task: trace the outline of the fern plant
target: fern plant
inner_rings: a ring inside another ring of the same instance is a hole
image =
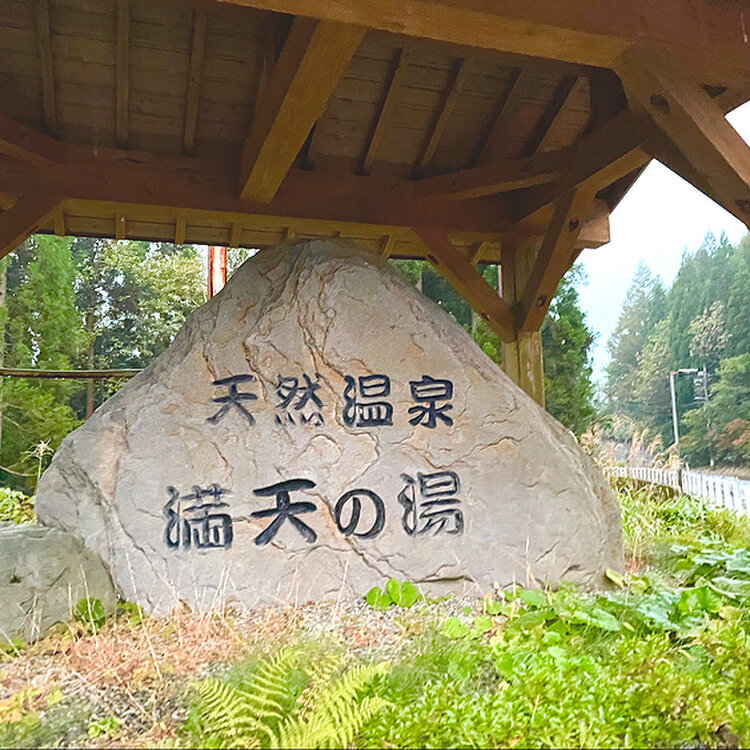
[[[214,679],[208,679],[193,684],[203,728],[220,747],[277,748],[326,748],[350,746],[362,726],[389,703],[377,695],[369,695],[378,676],[387,670],[387,665],[357,665],[345,669],[342,656],[328,654],[309,667],[300,667],[300,651],[293,649],[284,649],[262,661],[250,680],[236,687]],[[290,710],[290,694],[287,686],[290,673],[296,668],[301,668],[307,679],[307,684]]]

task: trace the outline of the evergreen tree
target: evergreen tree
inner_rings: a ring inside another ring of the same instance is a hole
[[[576,265],[561,282],[542,327],[546,397],[547,410],[567,427],[578,434],[584,431],[590,422],[594,412],[594,390],[591,380],[590,349],[594,340],[593,332],[587,327],[584,315],[579,306],[579,297],[576,286],[584,282],[582,269]],[[501,341],[497,335],[435,271],[431,264],[421,261],[391,260],[391,264],[408,282],[421,289],[425,295],[437,303],[468,331],[486,354],[497,364],[501,364]],[[476,268],[495,290],[499,281],[497,265],[487,264]]]
[[[706,465],[709,461],[709,447],[716,451],[716,458],[719,462],[747,466],[750,462],[750,353],[722,360],[717,381],[712,387],[709,402],[685,415],[682,423],[687,428],[681,439],[681,450],[684,457],[694,465]]]
[[[750,352],[750,235],[746,235],[740,242],[736,250],[729,260],[729,277],[727,301],[725,315],[726,328],[729,338],[725,354],[730,357]]]
[[[608,343],[611,360],[606,370],[607,378],[605,390],[610,410],[638,420],[644,416],[635,393],[639,357],[656,326],[666,315],[666,294],[661,280],[653,275],[647,265],[642,262],[637,266],[631,285],[628,290],[617,323]]]
[[[640,424],[649,427],[653,433],[661,435],[663,445],[669,445],[673,442],[671,412],[671,403],[669,377],[670,368],[668,364],[670,359],[669,336],[670,320],[666,318],[657,323],[638,356],[638,365],[633,374],[633,396],[641,415]]]
[[[580,307],[577,288],[585,279],[582,268],[577,265],[568,272],[559,285],[541,329],[544,360],[546,407],[549,413],[575,433],[581,435],[590,424],[594,414],[594,388],[591,379],[592,371],[590,359],[590,350],[595,340],[594,334],[587,325],[585,315]]]
[[[53,369],[69,369],[79,356],[85,342],[80,316],[76,308],[74,290],[75,268],[68,239],[36,236],[19,247],[9,258],[5,312],[4,341],[5,345],[4,362],[7,367]],[[32,490],[41,467],[66,434],[80,423],[69,403],[78,385],[70,380],[42,380],[5,378],[2,384],[3,429],[1,450],[3,481],[19,489]]]

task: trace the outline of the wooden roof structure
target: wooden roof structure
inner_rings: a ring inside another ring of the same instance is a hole
[[[747,224],[750,219],[750,151],[723,116],[750,96],[750,8],[736,0],[336,0],[0,0],[0,255],[9,252],[33,232],[259,247],[290,237],[336,235],[361,239],[386,256],[429,259],[509,344],[538,329],[559,280],[581,250],[608,242],[608,214],[653,156],[659,159]],[[474,270],[475,262],[501,262],[504,294],[500,299]]]

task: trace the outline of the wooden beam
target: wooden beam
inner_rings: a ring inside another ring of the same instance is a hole
[[[376,236],[398,230],[401,235],[415,225],[441,226],[455,233],[467,232],[498,237],[511,228],[506,214],[495,198],[481,198],[470,201],[416,201],[411,198],[412,182],[392,176],[360,176],[347,173],[292,169],[271,203],[249,203],[238,199],[233,172],[237,157],[230,152],[213,154],[204,158],[176,156],[157,157],[151,154],[66,144],[68,158],[65,165],[46,168],[42,174],[33,164],[9,159],[0,159],[0,185],[11,185],[16,193],[62,196],[67,199],[121,204],[121,211],[129,216],[129,206],[154,206],[169,214],[168,223],[174,224],[176,216],[191,210],[203,212],[208,221],[218,220],[225,226],[232,220],[246,216],[263,217],[274,226],[279,219],[287,227],[297,219],[328,224],[330,231],[354,225],[377,227]]]
[[[15,249],[31,235],[36,232],[40,224],[44,223],[55,209],[59,202],[59,198],[48,196],[23,195],[19,197],[17,202],[10,210],[0,213],[0,258],[4,257]]]
[[[0,377],[12,377],[38,379],[96,379],[132,377],[139,373],[141,369],[113,369],[91,370],[57,370],[30,368],[14,368],[0,367]]]
[[[550,182],[562,175],[565,165],[570,162],[566,155],[554,154],[542,154],[536,157],[498,160],[487,165],[421,179],[415,182],[414,197],[420,200],[442,199],[453,200],[460,200],[508,192]]]
[[[52,56],[52,48],[49,15],[49,0],[34,0],[37,43],[40,60],[40,70],[42,85],[42,106],[45,130],[49,136],[57,136],[58,130],[56,108],[55,80]]]
[[[485,245],[487,244],[486,241],[477,241],[472,247],[470,255],[468,258],[469,263],[473,265],[482,259],[483,254]]]
[[[538,152],[547,150],[550,142],[554,139],[564,118],[565,114],[571,103],[575,101],[583,87],[587,85],[587,78],[583,77],[566,76],[559,83],[553,96],[525,146],[523,153],[526,156],[532,156]]]
[[[388,259],[391,255],[395,246],[396,240],[395,235],[391,234],[389,235],[385,235],[381,238],[380,245],[380,253],[383,258]]]
[[[122,240],[126,239],[127,235],[127,218],[123,213],[117,212],[115,219],[115,239]]]
[[[117,14],[116,35],[116,104],[115,127],[115,145],[119,148],[127,148],[129,136],[129,41],[130,19],[130,0],[117,0],[116,10]]]
[[[231,225],[230,234],[229,247],[234,248],[238,248],[240,244],[242,232],[242,224],[238,221],[233,221]]]
[[[571,147],[571,155],[575,154],[564,173],[553,182],[529,189],[518,195],[514,195],[510,209],[516,221],[533,221],[537,212],[544,211],[569,191],[581,187],[593,194],[607,187],[617,180],[648,163],[652,157],[644,146],[654,134],[654,126],[642,114],[626,110],[578,142],[576,151]]]
[[[391,67],[390,75],[378,114],[376,116],[366,150],[362,160],[361,170],[363,174],[368,174],[375,159],[384,134],[388,118],[396,100],[399,91],[405,79],[409,60],[409,50],[406,45],[397,51]]]
[[[513,340],[501,343],[502,368],[512,381],[541,406],[545,407],[545,397],[543,355],[540,331],[521,332]],[[538,239],[534,237],[524,237],[513,234],[503,239],[501,251],[501,264],[499,269],[502,297],[513,308],[517,307],[529,276],[538,245]]]
[[[65,146],[59,141],[0,114],[0,154],[41,165],[51,162],[61,164],[65,159]]]
[[[299,16],[293,24],[269,83],[256,107],[252,126],[243,150],[241,162],[240,194],[243,201],[270,202],[276,192],[364,35],[365,28],[333,22],[317,21]]]
[[[470,54],[456,62],[448,87],[445,92],[436,117],[415,167],[417,173],[421,173],[430,163],[446,128],[464,84],[474,56]]]
[[[641,146],[653,132],[646,118],[624,111],[595,131],[568,147],[556,151],[541,153],[531,157],[499,160],[487,165],[422,179],[415,183],[414,197],[418,199],[440,198],[457,200],[511,191],[551,182],[564,176],[566,186],[560,194],[599,173],[623,155]],[[555,196],[544,203],[554,200]],[[602,175],[601,180],[608,179]]]
[[[617,114],[627,108],[627,99],[620,80],[614,71],[608,69],[596,68],[588,71],[590,111],[588,130],[593,130],[603,125]]]
[[[529,56],[607,67],[632,44],[640,40],[660,43],[673,51],[686,66],[690,65],[695,82],[727,83],[747,78],[749,49],[743,34],[743,5],[739,2],[712,2],[701,0],[631,0],[614,4],[581,0],[557,0],[545,3],[534,0],[370,0],[363,2],[320,0],[222,0],[232,4],[359,25],[412,37],[420,37]]]
[[[472,161],[472,165],[482,165],[486,163],[499,143],[502,134],[508,122],[516,110],[520,99],[521,93],[525,87],[530,74],[528,66],[516,69],[508,85],[496,107],[489,129],[482,139]]]
[[[432,228],[418,227],[413,230],[427,248],[426,256],[460,296],[464,298],[475,312],[505,341],[512,341],[515,336],[514,318],[511,310],[498,294],[472,266],[469,262],[455,247],[444,230]]]
[[[64,204],[60,202],[53,213],[53,225],[55,236],[65,236],[66,230]]]
[[[178,216],[175,221],[174,244],[177,245],[181,245],[185,244],[186,240],[186,220],[184,216]]]
[[[703,88],[692,84],[675,62],[662,53],[641,49],[634,49],[618,59],[615,65],[631,103],[644,109],[666,137],[695,169],[681,175],[749,227],[750,225],[750,148],[725,118],[722,111]],[[658,148],[653,154],[659,157]]]
[[[517,310],[517,320],[519,331],[532,331],[539,330],[552,298],[562,277],[571,265],[584,218],[590,209],[593,202],[593,194],[588,190],[579,188],[571,191],[557,201],[554,214],[532,268],[520,299],[520,304]]]
[[[183,148],[185,152],[192,153],[195,143],[195,136],[199,103],[205,46],[205,37],[207,22],[207,10],[204,6],[195,7],[194,14],[188,83],[186,92],[185,111],[183,134]]]

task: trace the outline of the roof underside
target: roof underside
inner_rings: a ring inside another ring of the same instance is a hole
[[[593,128],[592,87],[597,87],[610,113],[626,105],[617,77],[604,69],[440,43],[371,29],[366,33],[294,162],[295,168],[356,175],[364,173],[411,178],[461,170],[502,158],[526,157],[567,147]],[[275,54],[280,52],[294,17],[245,7],[170,1],[132,0],[129,4],[127,149],[151,154],[211,157],[219,152],[226,161],[239,159],[252,122],[270,35]],[[116,0],[48,0],[57,139],[67,143],[110,148],[116,147],[118,33]],[[27,0],[0,0],[0,107],[3,115],[38,131],[48,131],[44,103],[44,65],[39,49],[37,5]],[[64,212],[67,233],[169,241],[174,239],[176,218],[90,205],[77,201]],[[185,241],[266,246],[292,233],[296,236],[327,234],[337,230],[295,217],[286,223],[275,218],[236,228],[232,219],[222,221],[186,214]],[[186,122],[197,9],[205,13],[199,92],[193,124]],[[463,247],[486,239],[481,255],[498,260],[497,233],[485,236],[480,227],[457,240]],[[392,255],[422,257],[424,251],[410,237],[392,241]],[[398,85],[394,87],[376,148],[368,155],[374,129],[399,66]],[[342,234],[381,242],[386,233],[341,227]],[[590,244],[601,244],[600,219],[592,224]],[[121,232],[116,226],[117,213],[124,215],[127,227]],[[194,132],[193,144],[186,144],[186,128]],[[51,218],[39,230],[54,231]]]
[[[31,232],[263,247],[285,238],[338,234],[363,240],[387,256],[429,258],[490,319],[509,336],[539,323],[557,283],[581,249],[608,242],[608,214],[654,155],[747,224],[750,219],[750,151],[724,118],[724,113],[750,97],[750,53],[741,4],[694,0],[635,0],[592,3],[586,0],[370,0],[361,3],[315,0],[0,0],[0,255],[10,251]],[[490,298],[471,267],[475,262],[498,262],[524,248],[513,315]]]

